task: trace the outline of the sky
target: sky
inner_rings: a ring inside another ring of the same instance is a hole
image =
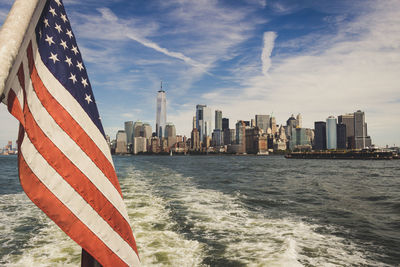
[[[257,114],[269,114],[275,116],[278,124],[284,124],[291,115],[301,113],[304,127],[313,128],[314,122],[324,120],[331,115],[335,116],[360,110],[364,111],[368,128],[373,143],[379,146],[400,144],[400,1],[396,0],[246,0],[240,1],[190,0],[112,0],[64,0],[64,5],[89,75],[105,131],[113,140],[118,129],[123,129],[124,121],[137,120],[150,123],[155,128],[156,95],[162,80],[167,99],[167,121],[175,124],[177,134],[190,136],[196,104],[205,104],[214,109],[222,110],[223,116],[230,119],[230,127],[233,128],[237,120],[250,120]],[[0,103],[0,148],[9,140],[17,140],[18,122],[9,114],[4,105]],[[4,21],[12,4],[10,0],[0,0],[0,24]]]

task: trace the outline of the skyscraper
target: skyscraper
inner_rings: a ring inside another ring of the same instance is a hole
[[[314,150],[326,150],[326,122],[322,121],[318,121],[314,123],[315,134],[314,141]]]
[[[133,125],[133,121],[128,121],[124,123],[125,125],[125,130],[127,137],[127,144],[131,144],[133,143],[133,139],[132,138],[134,129]]]
[[[340,149],[346,149],[346,125],[347,124],[339,123],[337,125],[337,148]]]
[[[222,129],[223,131],[227,129],[229,129],[229,119],[227,118],[222,118]]]
[[[213,146],[218,147],[223,146],[224,144],[223,135],[223,131],[219,129],[214,129],[213,133],[212,134],[212,142]]]
[[[273,135],[275,135],[277,132],[277,128],[276,121],[275,117],[271,117],[270,120],[270,127]]]
[[[370,145],[371,141],[369,137],[367,142],[367,132],[365,120],[365,113],[359,110],[355,112],[354,113],[354,128],[355,144],[355,148],[357,149],[361,149],[365,148]]]
[[[192,129],[195,129],[196,127],[196,116],[193,116],[192,127]]]
[[[307,135],[307,129],[303,128],[292,128],[291,138],[289,144],[289,148],[292,150],[296,149],[295,148],[308,146],[310,145],[310,141]]]
[[[165,135],[167,137],[174,137],[175,139],[176,135],[176,131],[175,127],[173,123],[168,123],[166,124]]]
[[[231,132],[229,128],[227,128],[223,130],[223,143],[224,145],[228,145],[232,143],[231,140]]]
[[[246,125],[245,121],[239,120],[236,124],[236,142],[239,146],[240,144],[240,149],[237,151],[240,153],[245,153],[246,149],[246,135],[245,133],[246,129]]]
[[[262,131],[263,129],[263,133],[267,133],[267,130],[270,126],[270,116],[268,115],[255,115],[255,123],[256,127],[259,127]]]
[[[293,113],[290,118],[287,120],[286,131],[286,136],[290,139],[292,131],[292,128],[296,128],[297,124],[297,120],[295,119]]]
[[[168,147],[172,147],[176,142],[176,131],[175,127],[173,123],[167,123],[165,127],[165,137],[167,138],[168,142]]]
[[[211,137],[212,127],[211,109],[205,105],[200,104],[196,106],[196,127],[199,131],[200,142],[203,142],[204,137]]]
[[[133,125],[133,137],[140,137],[144,135],[142,135],[143,127],[142,129],[143,124],[140,120],[136,121]]]
[[[162,88],[162,84],[161,82],[161,87],[157,94],[157,101],[156,120],[156,135],[158,138],[162,138],[165,134],[164,134],[166,122],[166,96],[165,92]]]
[[[338,123],[341,124],[345,124],[346,126],[346,148],[351,149],[355,148],[354,127],[354,113],[349,113],[351,114],[347,114],[338,116]]]
[[[199,132],[197,128],[193,128],[192,132],[191,133],[191,149],[196,151],[200,150],[200,143],[199,136]]]
[[[145,123],[142,125],[142,129],[143,135],[141,135],[147,139],[150,139],[152,136],[152,129],[150,125],[151,124]]]
[[[333,116],[329,116],[326,121],[326,133],[327,149],[336,149],[337,147],[337,122],[335,117]]]
[[[297,124],[296,127],[301,128],[302,128],[302,115],[299,113],[296,117]]]
[[[230,144],[236,144],[236,129],[229,129]],[[227,142],[226,144],[228,144]]]
[[[222,130],[222,111],[220,110],[215,110],[215,129]]]
[[[126,132],[122,130],[120,130],[117,132],[116,139],[116,145],[115,152],[116,154],[127,153],[127,139]]]

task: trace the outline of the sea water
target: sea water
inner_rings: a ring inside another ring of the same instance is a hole
[[[288,160],[280,156],[120,156],[113,158],[143,265],[148,266],[397,266],[400,262],[400,161]],[[79,266],[81,249],[72,241],[29,200],[21,189],[18,179],[17,158],[13,156],[0,156],[0,266]]]

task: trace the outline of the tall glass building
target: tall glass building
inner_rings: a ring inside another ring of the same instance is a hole
[[[337,121],[335,117],[333,116],[329,116],[326,121],[326,135],[327,149],[337,149]]]
[[[222,111],[220,110],[215,110],[215,129],[222,130]]]
[[[164,134],[166,123],[166,96],[165,92],[162,88],[161,84],[161,88],[158,92],[157,95],[157,101],[156,120],[156,137],[161,138],[165,136],[165,132]]]
[[[291,139],[289,143],[289,147],[292,151],[293,150],[298,146],[305,146],[310,145],[310,141],[307,135],[307,130],[304,128],[292,128]]]
[[[212,129],[212,118],[211,109],[205,105],[200,104],[196,106],[196,127],[199,131],[200,142],[202,142],[205,136],[210,137],[211,137]]]

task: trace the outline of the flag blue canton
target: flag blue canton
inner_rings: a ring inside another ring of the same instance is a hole
[[[104,130],[100,118],[95,100],[84,63],[74,35],[63,5],[61,0],[51,0],[46,3],[36,28],[36,38],[40,55],[43,62],[54,76],[63,86],[76,100],[86,112],[93,122],[104,136]]]

